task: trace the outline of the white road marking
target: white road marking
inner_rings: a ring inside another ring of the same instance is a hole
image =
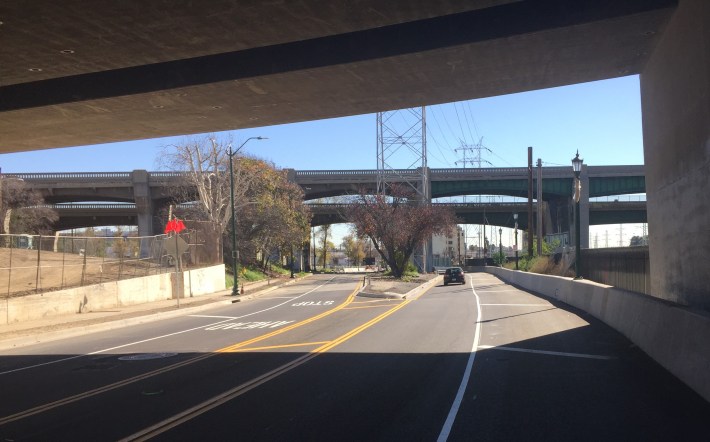
[[[297,303],[292,304],[293,307],[306,306],[319,306],[332,305],[336,302],[334,301],[331,300],[327,301],[305,301]]]
[[[479,291],[482,293],[494,293],[513,292],[522,292],[519,290],[515,289],[497,290],[487,290],[483,289]]]
[[[477,320],[472,348],[467,363],[459,388],[446,420],[438,437],[437,442],[446,442],[449,436],[457,414],[463,399],[464,394],[468,384],[480,337],[482,318],[480,299],[473,286],[473,277],[470,280],[471,289],[476,299],[477,309]]]
[[[593,359],[606,360],[617,359],[613,356],[598,355],[586,354],[563,352],[548,351],[527,349],[510,347],[501,347],[486,345],[482,345],[478,347],[481,349],[490,349],[507,351],[528,353],[549,355],[556,356],[572,357]]]
[[[219,324],[205,328],[205,330],[222,330],[231,329],[242,330],[246,329],[267,328],[277,328],[284,325],[294,322],[295,321],[290,320],[288,321],[277,321],[255,322],[226,323]]]
[[[96,351],[82,355],[78,355],[47,362],[0,372],[0,376],[3,375],[54,364],[87,356],[95,355],[135,345],[177,335],[197,330],[203,330],[206,326],[201,326],[155,337],[129,343],[109,348]],[[264,312],[281,306],[295,299],[305,296],[324,286],[333,280],[335,275],[324,283],[294,298],[290,298],[282,303],[276,305],[265,309],[214,323],[207,326],[207,327],[223,323],[231,320],[238,319]]]
[[[481,306],[514,306],[533,307],[553,307],[553,305],[551,304],[481,304]]]
[[[190,317],[210,318],[220,318],[232,320],[233,319],[238,319],[237,317],[223,316],[202,315],[187,315]]]

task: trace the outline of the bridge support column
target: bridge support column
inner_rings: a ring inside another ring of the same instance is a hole
[[[590,227],[589,214],[590,210],[589,195],[589,181],[588,168],[584,164],[580,175],[581,183],[580,214],[580,222],[581,248],[589,248],[589,233]]]
[[[133,195],[136,206],[137,214],[138,236],[152,236],[154,233],[153,228],[152,217],[153,211],[148,172],[144,170],[135,170],[131,172],[131,178],[133,185]]]
[[[649,235],[651,294],[660,298],[710,311],[710,286],[707,273],[707,252],[710,248],[710,126],[710,57],[707,52],[710,47],[710,3],[706,0],[680,0],[678,7],[669,21],[640,77]]]
[[[581,183],[580,210],[580,244],[582,249],[589,248],[589,211],[590,207],[589,198],[589,178],[587,165],[586,164],[582,166],[580,177]],[[569,227],[570,237],[570,244],[573,245],[576,243],[576,233],[574,225],[575,207],[575,202],[571,196],[569,199],[570,204],[569,219],[571,222]]]

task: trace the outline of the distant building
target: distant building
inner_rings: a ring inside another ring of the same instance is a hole
[[[453,234],[448,236],[442,235],[434,235],[432,239],[432,250],[434,261],[434,266],[448,266],[461,263],[464,259],[466,251],[466,243],[465,232],[460,226],[456,226],[456,230]]]

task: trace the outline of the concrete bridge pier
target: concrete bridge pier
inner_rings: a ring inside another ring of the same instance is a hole
[[[710,29],[710,3],[706,0],[681,0],[668,23],[640,76],[649,235],[651,294],[660,298],[710,311],[710,284],[707,272],[707,252],[710,248],[710,146]]]
[[[131,179],[133,186],[133,195],[136,206],[137,216],[138,232],[139,236],[149,236],[153,235],[152,217],[153,211],[153,207],[149,184],[149,176],[147,170],[135,170],[131,172]]]
[[[580,208],[580,242],[581,248],[589,248],[589,231],[590,227],[589,212],[590,208],[589,197],[589,178],[587,165],[583,165],[580,175],[581,185]],[[573,247],[576,243],[575,218],[575,203],[572,197],[570,197],[570,217],[571,223],[569,231],[570,231],[570,242]]]

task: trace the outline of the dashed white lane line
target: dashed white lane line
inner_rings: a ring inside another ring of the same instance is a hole
[[[597,355],[576,353],[536,350],[520,348],[499,346],[501,347],[486,345],[481,345],[477,348],[484,349],[490,349],[506,351],[528,353],[549,355],[556,356],[571,357],[592,359],[607,360],[617,359],[613,356]]]

